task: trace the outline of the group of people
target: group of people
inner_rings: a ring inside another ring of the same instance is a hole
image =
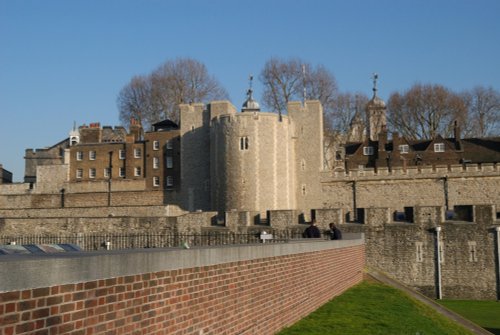
[[[304,238],[319,238],[321,237],[321,233],[319,229],[316,225],[316,221],[314,218],[311,222],[310,226],[304,230],[303,235]],[[341,240],[342,238],[342,234],[340,230],[336,227],[334,223],[330,223],[329,225],[329,229],[326,233],[330,235],[330,240]]]

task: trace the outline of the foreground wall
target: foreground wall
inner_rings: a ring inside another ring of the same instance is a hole
[[[361,281],[364,264],[364,243],[362,239],[337,241],[319,240],[292,243],[191,249],[156,249],[100,253],[84,253],[44,256],[0,256],[0,334],[38,333],[63,334],[103,334],[110,331],[114,334],[273,334],[282,328],[294,323],[349,287]]]

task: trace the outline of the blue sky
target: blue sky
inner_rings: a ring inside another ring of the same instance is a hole
[[[482,85],[500,90],[500,1],[492,0],[449,1],[431,0],[396,1],[272,0],[233,1],[99,0],[64,1],[44,0],[0,0],[0,164],[13,173],[15,181],[21,181],[24,174],[24,152],[26,148],[40,148],[53,145],[67,136],[74,124],[99,122],[103,125],[119,125],[116,96],[132,76],[149,73],[165,61],[181,57],[190,57],[201,61],[229,92],[233,104],[239,107],[244,100],[249,74],[258,75],[266,61],[272,57],[298,57],[313,64],[323,64],[335,74],[340,91],[371,93],[371,73],[379,73],[379,95],[385,99],[393,92],[406,90],[416,82],[441,84],[458,91]],[[256,99],[260,96],[261,88],[258,80],[254,85]]]

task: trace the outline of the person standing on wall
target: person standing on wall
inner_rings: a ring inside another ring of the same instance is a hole
[[[342,238],[342,232],[336,227],[334,223],[330,223],[329,225],[330,229],[330,239],[333,240],[341,240]]]
[[[309,227],[304,230],[303,235],[304,238],[319,238],[321,237],[321,233],[317,226],[316,225],[316,221],[314,218],[311,222]]]

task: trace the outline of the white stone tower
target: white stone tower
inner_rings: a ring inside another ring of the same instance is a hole
[[[366,112],[368,129],[367,130],[369,138],[372,142],[378,140],[378,135],[382,130],[386,128],[387,124],[386,117],[386,110],[387,110],[385,102],[377,96],[377,83],[378,75],[375,73],[373,76],[373,96],[371,100],[367,103],[366,108]]]

